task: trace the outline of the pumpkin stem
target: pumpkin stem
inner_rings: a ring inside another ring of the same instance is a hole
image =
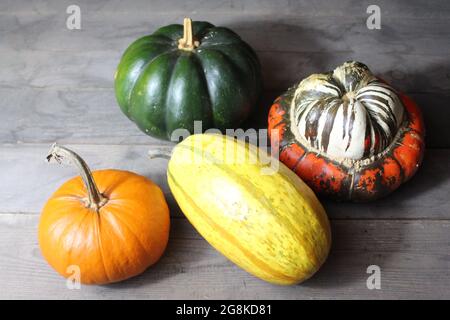
[[[192,20],[189,18],[184,18],[183,25],[183,38],[179,39],[178,42],[178,49],[189,51],[191,51],[195,49],[195,48],[199,46],[199,41],[194,41],[193,37]]]
[[[67,160],[78,168],[82,179],[88,192],[88,197],[87,201],[86,206],[97,211],[107,202],[107,198],[102,195],[99,191],[96,185],[91,172],[88,166],[84,160],[77,154],[71,150],[65,147],[60,146],[55,143],[52,147],[47,157],[47,162],[54,158],[59,164],[63,160]]]

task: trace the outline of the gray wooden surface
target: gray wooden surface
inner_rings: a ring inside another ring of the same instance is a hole
[[[70,31],[66,27],[66,7],[74,2],[70,0],[1,0],[0,5],[0,251],[0,298],[124,298],[163,299],[178,298],[295,299],[342,298],[361,299],[450,298],[450,107],[450,3],[446,1],[376,1],[382,12],[382,30],[366,29],[366,9],[373,1],[340,0],[336,1],[306,1],[234,0],[212,1],[188,0],[76,1],[82,11],[82,29]],[[146,159],[148,148],[172,144],[147,137],[121,114],[114,97],[113,76],[121,54],[130,42],[162,25],[181,22],[184,16],[231,27],[255,48],[263,66],[265,92],[256,111],[244,127],[263,128],[266,124],[266,114],[272,100],[289,86],[311,73],[329,70],[346,60],[357,59],[366,63],[379,75],[413,97],[422,108],[426,120],[428,149],[423,166],[413,179],[388,198],[369,204],[335,203],[324,199],[324,204],[331,219],[334,243],[329,260],[316,276],[299,286],[279,287],[264,283],[234,266],[208,245],[185,220],[169,191],[165,177],[166,161]],[[46,200],[59,185],[75,173],[71,168],[48,164],[43,159],[54,140],[66,144],[81,153],[94,169],[111,167],[130,170],[145,175],[161,185],[167,197],[173,218],[169,248],[160,262],[139,277],[111,286],[82,286],[81,290],[68,290],[63,279],[54,273],[41,257],[37,243],[36,230],[40,211]],[[374,264],[381,267],[381,290],[368,290],[366,267]]]
[[[170,244],[163,258],[154,266],[141,275],[125,282],[104,286],[82,286],[80,290],[68,290],[65,282],[42,260],[36,240],[37,215],[1,214],[0,219],[0,249],[2,253],[1,298],[72,298],[165,299],[169,298],[188,299],[261,299],[368,298],[406,299],[411,298],[449,298],[448,287],[450,278],[448,253],[450,249],[448,238],[450,231],[450,222],[441,220],[412,221],[396,220],[341,220],[332,222],[334,241],[331,255],[321,270],[311,279],[301,285],[289,287],[281,287],[268,284],[245,273],[214,250],[195,232],[185,219],[172,219],[172,226]],[[372,264],[379,265],[382,271],[381,290],[367,290],[366,285],[366,268]]]

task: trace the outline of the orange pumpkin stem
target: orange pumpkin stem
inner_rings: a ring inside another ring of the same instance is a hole
[[[101,194],[98,189],[93,178],[91,171],[85,161],[77,154],[71,150],[65,147],[60,146],[55,143],[52,147],[47,157],[47,161],[54,159],[60,164],[63,160],[67,160],[78,168],[82,179],[88,192],[88,198],[86,202],[86,207],[90,208],[98,212],[99,209],[106,203],[108,199]]]
[[[178,48],[182,50],[191,51],[195,49],[195,48],[199,46],[199,42],[194,40],[193,35],[192,20],[189,18],[184,18],[183,25],[183,38],[179,39],[178,42]]]

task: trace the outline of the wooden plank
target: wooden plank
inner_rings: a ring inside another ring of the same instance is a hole
[[[4,212],[39,212],[47,199],[58,187],[61,183],[78,174],[72,166],[60,166],[56,164],[49,164],[44,160],[52,144],[36,145],[5,145],[1,147],[0,158],[0,179],[5,179],[0,186],[0,190],[8,192],[3,195],[5,202],[0,209]],[[174,205],[174,201],[169,191],[165,173],[167,161],[162,159],[149,160],[147,154],[149,147],[143,145],[139,146],[113,145],[108,146],[102,145],[79,145],[71,147],[83,157],[93,170],[104,168],[114,168],[132,171],[146,176],[162,187],[170,204]],[[178,211],[176,205],[172,210]]]
[[[338,219],[352,218],[367,219],[377,218],[382,219],[450,219],[450,204],[448,200],[450,189],[450,149],[439,150],[427,150],[424,163],[415,177],[387,198],[367,204],[338,203],[331,201],[323,201],[330,217]],[[16,144],[0,146],[0,182],[0,201],[2,205],[0,212],[33,213],[38,214],[48,198],[63,182],[77,174],[72,167],[49,164],[44,161],[51,144]],[[161,186],[167,198],[173,217],[182,215],[171,194],[167,184],[165,171],[167,163],[164,159],[149,160],[146,155],[151,145],[68,145],[83,156],[93,169],[114,168],[133,171],[148,177]]]
[[[171,143],[148,136],[138,129],[136,125],[127,118],[121,111],[116,101],[113,89],[102,89],[50,90],[34,88],[0,88],[0,107],[3,111],[3,120],[0,126],[0,143],[52,143],[56,141],[63,143],[88,144],[143,144],[148,145],[153,144],[166,145]],[[267,127],[267,119],[268,109],[278,93],[270,92],[265,92],[249,120],[241,126],[245,128],[262,128]]]
[[[420,19],[412,18],[391,18],[383,16],[381,30],[369,30],[366,25],[367,14],[364,6],[357,15],[349,15],[345,19],[341,17],[289,15],[280,14],[272,15],[263,15],[252,12],[237,11],[231,14],[224,14],[217,12],[205,14],[197,13],[190,15],[193,20],[206,20],[218,25],[232,28],[257,51],[296,52],[312,53],[317,52],[357,52],[370,58],[378,54],[391,53],[397,54],[436,55],[446,56],[450,49],[450,45],[448,41],[450,20],[432,17]],[[21,50],[67,51],[95,51],[110,50],[121,52],[133,41],[141,36],[149,34],[164,25],[182,22],[183,14],[173,12],[163,15],[157,13],[144,11],[129,13],[118,12],[114,13],[106,13],[87,10],[82,11],[81,30],[68,30],[65,22],[67,15],[64,10],[53,14],[20,14],[0,13],[0,28],[3,40],[0,44],[0,49]]]
[[[121,1],[101,0],[94,1],[84,0],[79,0],[75,2],[81,7],[96,14],[107,13],[113,13],[126,15],[143,13],[148,14],[179,14],[194,13],[203,14],[212,13],[229,14],[239,12],[249,12],[257,14],[271,14],[321,17],[326,16],[336,16],[345,17],[365,14],[366,7],[374,3],[369,0],[342,0],[336,1],[318,0],[313,3],[307,0],[280,0],[275,2],[270,0],[219,0],[202,1],[194,0],[177,0],[173,1],[155,0],[150,2],[145,0],[130,0],[126,2]],[[407,1],[396,1],[380,0],[375,3],[381,7],[384,16],[398,18],[442,18],[450,16],[450,8],[446,0],[431,0],[424,2],[419,0]],[[67,6],[74,3],[69,0],[3,0],[0,4],[0,12],[16,14],[38,14],[65,12]]]
[[[292,52],[258,52],[262,67],[265,90],[284,90],[313,73],[330,71],[347,60],[355,60],[367,63],[376,75],[381,77],[390,83],[397,89],[404,92],[430,92],[444,94],[449,92],[450,84],[446,81],[448,70],[445,66],[448,64],[448,56],[435,56],[408,54],[397,54],[390,52],[375,54],[369,54],[361,53],[356,50],[352,52],[316,52],[312,53]],[[0,88],[21,88],[26,87],[64,89],[82,88],[87,89],[99,88],[104,89],[113,89],[114,74],[123,50],[97,51],[84,51],[80,50],[69,52],[62,51],[4,50],[0,62]]]
[[[346,18],[287,16],[280,15],[263,16],[250,12],[239,11],[235,14],[229,15],[217,13],[209,18],[213,21],[233,28],[259,52],[269,88],[285,88],[310,73],[328,70],[345,60],[354,59],[365,61],[379,74],[389,80],[397,81],[399,89],[411,92],[421,92],[433,90],[444,91],[449,89],[446,78],[450,44],[447,40],[450,34],[450,19],[437,19],[433,17],[420,20],[385,18],[382,30],[376,31],[366,29],[364,13]],[[145,11],[133,12],[132,18],[126,19],[120,10],[115,15],[107,14],[103,15],[88,9],[83,18],[83,29],[79,31],[68,30],[65,25],[65,14],[54,14],[14,15],[5,13],[1,15],[0,24],[3,40],[0,44],[3,56],[1,72],[2,86],[22,86],[28,84],[33,86],[84,87],[111,87],[114,72],[121,54],[134,39],[151,32],[162,25],[179,21],[181,16],[175,13],[171,15],[149,14]]]
[[[114,89],[66,89],[50,90],[34,88],[0,88],[0,107],[3,111],[3,120],[0,126],[0,143],[51,143],[58,141],[63,143],[86,144],[167,144],[167,142],[150,137],[141,132],[120,110],[115,99]],[[450,109],[448,105],[450,94],[424,93],[410,95],[420,105],[424,115],[427,129],[426,141],[428,148],[450,148],[450,127],[447,122],[450,117]],[[260,129],[267,128],[267,117],[268,111],[273,101],[282,91],[265,91],[251,117],[240,126],[245,129],[252,128]]]
[[[33,215],[0,215],[0,269],[1,299],[19,298],[58,299],[334,299],[338,297],[342,299],[450,299],[450,237],[450,221],[368,221],[352,220],[331,222],[334,241],[330,257],[322,269],[311,279],[301,285],[289,287],[271,285],[253,277],[235,266],[206,243],[188,223],[186,219],[173,219],[169,247],[160,262],[140,276],[121,283],[105,286],[82,286],[80,290],[70,290],[66,288],[65,280],[54,272],[41,257],[36,237],[37,217]],[[381,290],[369,290],[366,286],[367,276],[366,270],[369,265],[378,265],[381,269]]]
[[[162,3],[156,3],[149,14],[145,9],[146,2],[139,1],[123,14],[121,4],[105,2],[89,8],[83,16],[84,26],[82,31],[69,31],[65,26],[65,14],[53,10],[62,4],[47,5],[51,2],[1,2],[7,9],[0,16],[0,28],[3,40],[0,44],[0,90],[3,98],[0,107],[12,110],[5,115],[10,120],[0,125],[0,142],[46,142],[57,139],[74,143],[159,143],[143,135],[121,115],[116,106],[113,91],[113,76],[122,51],[133,39],[182,16],[177,10]],[[274,15],[267,13],[276,8],[269,2],[261,1],[258,5],[262,11],[250,10],[246,3],[233,1],[199,6],[198,18],[208,18],[233,28],[257,49],[262,62],[266,91],[260,105],[264,107],[246,125],[260,127],[265,125],[267,109],[275,92],[280,92],[311,73],[329,70],[348,59],[361,60],[369,64],[374,71],[402,91],[412,93],[423,107],[428,126],[427,143],[429,147],[450,148],[450,127],[445,123],[450,114],[447,104],[450,87],[448,79],[449,19],[442,18],[436,11],[445,12],[445,5],[437,2],[423,8],[418,16],[406,14],[402,19],[390,15],[398,11],[409,12],[407,8],[417,8],[417,4],[383,4],[388,17],[383,14],[384,28],[379,31],[368,30],[364,23],[364,12],[343,19],[338,12],[330,17],[327,13],[331,5],[322,8],[302,3],[299,15],[285,13]],[[49,111],[33,113],[25,111],[36,102],[39,108],[55,110],[64,121],[54,121]],[[345,2],[350,11],[359,8],[359,4]],[[196,1],[191,1],[180,8],[194,8]],[[287,3],[284,7],[295,11],[296,4]],[[77,114],[85,125],[77,129],[78,119]],[[24,95],[22,90],[28,86],[39,91],[26,90]],[[220,10],[229,6],[232,13]],[[76,114],[79,107],[87,112]],[[43,128],[36,135],[35,127]],[[74,113],[66,112],[68,107]]]
[[[40,142],[51,143],[56,141],[63,142],[102,144],[123,144],[130,143],[153,144],[167,144],[167,142],[147,136],[132,122],[122,113],[116,101],[113,89],[51,90],[45,90],[34,88],[0,88],[0,94],[3,98],[0,102],[0,108],[4,111],[3,120],[0,126],[0,142],[5,143]]]

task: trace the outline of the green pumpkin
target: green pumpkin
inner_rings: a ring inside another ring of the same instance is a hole
[[[207,22],[192,22],[187,17],[183,25],[171,25],[160,28],[152,34],[138,39],[128,47],[122,57],[115,76],[115,90],[118,103],[124,113],[146,134],[163,139],[170,139],[172,132],[177,128],[187,129],[190,133],[194,133],[194,121],[202,121],[202,129],[216,128],[222,131],[228,128],[235,128],[248,117],[260,94],[262,87],[260,65],[255,52],[239,36],[229,29],[215,26]]]

